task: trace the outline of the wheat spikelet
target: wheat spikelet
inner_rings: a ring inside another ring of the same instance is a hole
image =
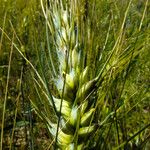
[[[58,113],[61,105],[61,116],[63,122],[60,121],[60,125],[57,140],[57,144],[60,149],[75,149],[73,148],[82,149],[84,146],[84,140],[95,131],[96,127],[92,122],[91,118],[95,110],[93,107],[89,107],[88,102],[89,96],[92,89],[94,89],[97,81],[96,79],[90,80],[88,78],[88,66],[81,68],[82,54],[82,49],[80,45],[78,26],[78,20],[75,13],[78,11],[76,5],[74,5],[73,1],[70,1],[69,5],[73,7],[63,6],[58,5],[55,2],[55,7],[50,7],[50,26],[51,26],[50,30],[54,37],[54,41],[56,50],[58,56],[59,64],[59,73],[57,78],[55,78],[55,83],[57,90],[59,94],[59,98],[54,98],[55,103]],[[50,131],[55,139],[56,133],[56,126],[50,127]],[[71,126],[73,128],[73,132],[71,134],[69,131]],[[75,147],[75,142],[77,144]],[[61,99],[62,101],[62,106],[61,103]]]

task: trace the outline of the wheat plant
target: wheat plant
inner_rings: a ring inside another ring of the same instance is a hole
[[[127,24],[127,18],[130,8],[132,5],[132,0],[124,2],[125,8],[123,11],[122,20],[115,20],[120,22],[115,28],[114,13],[113,8],[116,4],[107,3],[110,10],[107,17],[102,19],[104,22],[105,18],[109,23],[107,32],[104,33],[107,35],[99,35],[100,26],[98,21],[99,17],[99,7],[105,2],[80,0],[71,0],[67,1],[61,0],[51,0],[46,3],[41,0],[41,4],[46,22],[47,51],[44,46],[41,46],[41,51],[38,51],[39,73],[36,72],[38,79],[32,74],[37,95],[37,99],[30,99],[34,109],[44,122],[46,124],[48,131],[52,137],[52,141],[50,144],[49,149],[75,150],[90,149],[111,149],[112,144],[119,148],[122,147],[127,148],[129,143],[137,134],[128,139],[122,128],[127,129],[127,125],[124,119],[128,110],[126,105],[128,100],[122,100],[122,95],[125,83],[132,61],[144,48],[144,43],[143,39],[147,36],[140,32],[143,21],[144,13],[138,29],[129,36],[126,32]],[[150,125],[148,125],[136,133],[140,133]],[[100,37],[104,37],[102,41],[98,41]],[[112,138],[109,144],[106,142],[111,138]],[[49,72],[49,76],[48,78],[47,72]]]
[[[0,113],[1,111],[0,126],[1,136],[0,149],[19,149],[15,137],[15,132],[16,128],[21,126],[25,127],[29,126],[29,132],[26,132],[26,143],[20,143],[22,149],[33,149],[56,150],[56,149],[65,150],[95,150],[140,149],[149,150],[150,128],[149,118],[150,114],[149,100],[150,94],[149,89],[149,71],[150,65],[148,61],[150,45],[150,33],[149,26],[150,18],[149,14],[150,5],[148,0],[55,0],[25,1],[19,0],[15,1],[9,0],[1,1],[0,10]],[[43,127],[43,123],[49,137],[45,139],[43,133],[40,132],[39,128]],[[29,106],[25,107],[26,102],[32,104],[32,108]],[[40,119],[40,124],[36,116],[34,112],[36,112]],[[41,145],[40,139],[44,141]],[[9,132],[8,139],[6,133]],[[31,114],[33,111],[33,119]],[[49,144],[45,146],[45,142]],[[29,114],[29,119],[26,115]],[[42,136],[39,139],[38,135]]]

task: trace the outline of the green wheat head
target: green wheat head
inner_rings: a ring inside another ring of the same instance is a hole
[[[47,13],[50,15],[49,20],[49,28],[51,32],[54,39],[55,48],[57,53],[59,65],[59,71],[57,76],[54,80],[59,96],[57,97],[53,96],[53,98],[57,111],[60,115],[60,123],[58,131],[57,144],[59,148],[64,149],[82,149],[87,138],[90,135],[96,130],[96,124],[91,120],[95,110],[94,105],[89,106],[89,100],[92,96],[92,90],[94,91],[96,86],[97,78],[90,80],[89,77],[89,71],[88,66],[83,65],[84,58],[83,53],[83,49],[80,32],[80,25],[79,25],[81,17],[77,14],[79,10],[78,6],[76,1],[72,2],[68,3],[63,3],[51,2],[52,6],[51,5]],[[51,133],[55,138],[58,125],[55,125],[49,128]]]

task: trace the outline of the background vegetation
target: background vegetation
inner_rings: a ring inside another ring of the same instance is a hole
[[[35,88],[32,81],[33,79],[33,70],[29,63],[22,57],[13,44],[14,43],[30,62],[35,66],[36,70],[40,70],[40,65],[38,59],[38,55],[43,49],[47,49],[46,24],[41,5],[39,1],[35,0],[26,1],[18,0],[0,0],[0,11],[0,107],[1,149],[48,149],[51,142],[51,137],[48,133],[44,124],[37,116],[37,115],[32,109],[30,101],[38,98],[35,92]],[[149,126],[150,122],[150,93],[149,89],[150,85],[150,63],[149,59],[150,55],[150,12],[150,5],[148,0],[133,0],[131,3],[125,24],[125,38],[132,41],[132,40],[137,38],[138,44],[134,46],[141,51],[131,62],[126,79],[125,84],[123,85],[124,74],[115,79],[109,88],[114,92],[119,91],[124,86],[122,94],[118,105],[126,107],[126,111],[118,116],[120,123],[119,132],[120,136],[125,132],[128,133],[124,138],[125,140],[117,143],[117,136],[115,126],[110,133],[105,129],[98,132],[105,135],[99,137],[97,142],[104,143],[102,147],[109,141],[108,147],[109,149],[116,148],[125,141],[129,139],[129,149],[150,149],[150,130]],[[97,0],[95,10],[96,21],[92,28],[96,34],[95,40],[99,43],[97,46],[98,51],[105,50],[103,54],[103,61],[105,61],[110,50],[114,44],[117,38],[119,28],[120,28],[126,7],[129,1],[119,0],[118,1],[112,0]],[[100,105],[99,110],[103,112],[100,117],[102,121],[107,115],[107,111],[114,106],[111,102],[106,106]],[[49,80],[50,89],[54,89],[50,81],[51,74],[47,69],[49,68],[45,62],[45,71],[47,75],[47,79]],[[110,30],[109,36],[107,40],[108,30]],[[109,29],[111,19],[111,28]],[[142,43],[142,47],[138,45]],[[108,124],[112,122],[109,120]],[[147,128],[143,130],[144,126]]]

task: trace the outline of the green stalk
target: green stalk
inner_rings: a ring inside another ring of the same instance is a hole
[[[0,149],[2,150],[3,148],[3,141],[4,127],[5,120],[6,106],[7,100],[8,90],[10,75],[11,63],[12,59],[13,49],[14,45],[13,47],[14,35],[13,33],[13,35],[11,45],[11,49],[9,59],[8,69],[7,74],[7,79],[5,92],[5,96],[3,106],[2,122],[1,133],[1,138]]]

